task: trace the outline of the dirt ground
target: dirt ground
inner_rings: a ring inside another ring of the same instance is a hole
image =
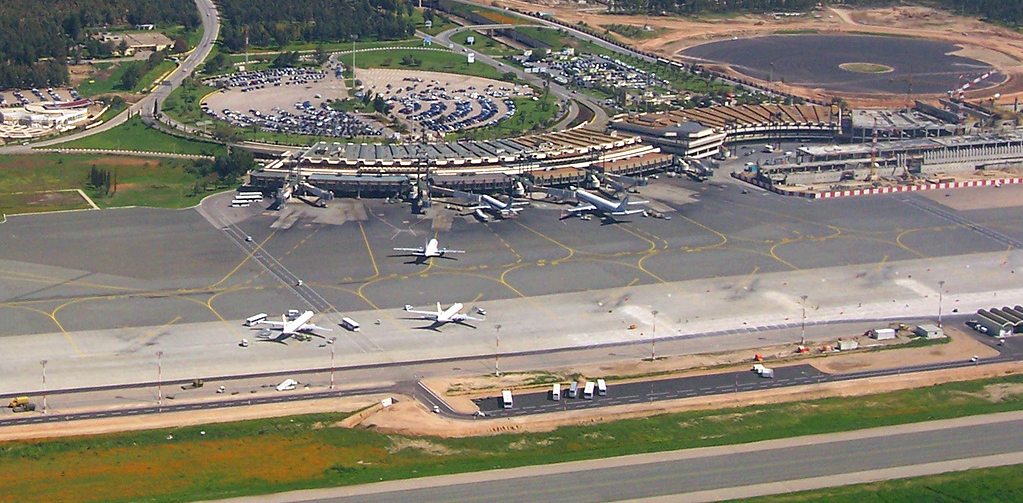
[[[810,15],[774,18],[771,14],[691,18],[635,15],[609,15],[595,12],[592,6],[565,1],[528,2],[520,0],[496,0],[486,4],[528,11],[554,12],[556,18],[573,25],[582,22],[594,29],[602,31],[601,25],[622,24],[640,27],[649,26],[655,36],[634,40],[610,33],[637,47],[669,57],[676,57],[682,49],[712,41],[735,37],[746,38],[773,34],[780,30],[788,31],[813,30],[821,34],[834,33],[865,32],[912,36],[945,41],[961,45],[963,49],[955,54],[988,62],[1008,78],[1000,85],[965,93],[968,99],[987,99],[1000,92],[999,104],[1012,104],[1014,99],[1023,95],[1023,34],[982,22],[977,19],[957,16],[932,8],[913,6],[866,9],[848,9],[833,7],[815,11]],[[879,107],[903,104],[906,97],[893,95],[842,95],[852,107]],[[828,99],[822,90],[790,87],[776,82],[771,85],[801,96]],[[727,67],[716,68],[734,75],[739,75]],[[940,96],[921,96],[917,99],[935,99]]]

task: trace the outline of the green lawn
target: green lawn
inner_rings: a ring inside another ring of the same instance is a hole
[[[126,123],[107,131],[78,140],[60,144],[61,148],[128,150],[206,155],[214,155],[223,152],[223,147],[217,144],[185,139],[169,135],[146,126],[139,117],[135,116]]]
[[[833,398],[715,410],[672,413],[652,417],[566,427],[543,433],[510,434],[458,439],[407,436],[331,427],[343,415],[321,414],[223,424],[42,441],[0,444],[0,479],[17,480],[36,491],[33,496],[40,501],[121,502],[145,500],[155,502],[188,501],[436,475],[766,440],[1023,409],[1023,396],[1003,393],[1023,381],[1023,376],[1013,375],[1002,378],[945,384],[867,396]],[[124,492],[123,473],[145,473],[145,483],[134,483]],[[85,455],[90,462],[90,470],[75,470]],[[265,470],[265,466],[290,466],[286,471]],[[45,483],[60,472],[60,484]]]
[[[83,189],[99,207],[142,206],[177,208],[192,206],[216,187],[209,183],[205,188],[197,175],[187,172],[193,161],[188,160],[69,154],[35,154],[6,156],[0,157],[0,212],[10,214],[90,207],[74,192],[53,192],[68,189]],[[92,166],[116,174],[118,188],[116,193],[108,194],[101,193],[88,185],[88,175]]]
[[[145,74],[140,78],[139,82],[132,90],[133,93],[148,92],[153,86],[157,78],[158,78],[176,67],[175,63],[169,60],[165,60]]]
[[[521,32],[536,39],[550,47],[552,51],[559,51],[570,45],[570,40],[578,40],[561,30],[525,26],[514,28]]]
[[[197,121],[213,120],[202,112],[200,100],[211,92],[216,91],[216,88],[202,85],[196,81],[189,81],[173,91],[161,105],[161,112],[183,124],[194,126]]]
[[[449,51],[392,49],[359,53],[356,56],[356,66],[360,68],[389,68],[440,72],[471,75],[500,80],[502,73],[495,68],[479,62],[468,64],[466,55]],[[402,58],[410,54],[421,63],[417,66],[403,65]]]
[[[444,138],[449,141],[465,138],[476,140],[484,140],[513,137],[529,132],[536,132],[545,128],[547,124],[554,116],[558,109],[554,105],[556,99],[552,96],[547,96],[546,108],[543,101],[535,101],[529,98],[517,98],[513,100],[516,105],[516,113],[510,118],[494,126],[467,130],[462,132],[448,134]]]
[[[88,97],[114,92],[116,87],[120,85],[121,78],[127,68],[125,64],[102,63],[95,65],[102,72],[94,78],[83,81],[77,88],[81,95]]]
[[[467,47],[474,51],[493,56],[500,56],[505,55],[516,54],[520,52],[512,48],[491,38],[472,30],[464,30],[451,36],[451,41],[460,45],[466,45],[466,39],[470,36],[476,37],[473,45]]]
[[[937,475],[833,488],[774,496],[766,496],[734,501],[730,503],[798,503],[817,502],[840,503],[914,503],[918,502],[937,503],[1003,503],[1023,501],[1023,467],[1018,465],[948,473]]]

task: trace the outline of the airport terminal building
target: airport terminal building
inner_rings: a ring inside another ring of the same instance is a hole
[[[665,112],[624,116],[610,124],[613,129],[624,133],[640,135],[644,141],[672,153],[691,159],[700,159],[717,155],[726,144],[747,141],[774,141],[786,139],[833,139],[840,134],[843,117],[840,107],[814,105],[740,105],[678,110]]]
[[[676,157],[642,141],[640,137],[613,132],[609,134],[578,127],[569,130],[502,140],[390,145],[355,143],[319,143],[305,150],[292,152],[250,176],[250,186],[265,192],[272,192],[299,178],[338,195],[392,196],[421,181],[427,181],[431,187],[476,191],[503,190],[512,187],[516,180],[542,186],[560,186],[583,183],[587,168],[622,175],[635,175],[663,170],[673,165]]]

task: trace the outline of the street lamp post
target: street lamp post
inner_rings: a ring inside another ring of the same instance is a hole
[[[656,317],[659,311],[655,310],[651,310],[652,318],[652,326],[651,349],[651,362],[655,362],[655,352],[656,330]]]
[[[42,401],[42,413],[45,414],[47,409],[46,392],[46,375],[45,371],[47,360],[43,359],[40,362],[42,369],[42,384],[43,388]]]
[[[801,303],[802,310],[801,329],[801,334],[800,345],[805,345],[805,336],[806,314],[806,301],[808,297],[807,295],[801,295],[800,297],[802,302]]]
[[[502,327],[499,323],[495,327],[496,333],[495,356],[495,376],[498,377],[500,376],[499,363],[499,347],[500,339],[499,334]]]
[[[942,280],[938,280],[939,289],[938,294],[939,298],[938,309],[938,314],[937,323],[938,327],[942,327],[942,313],[943,287],[946,281]]]
[[[330,347],[330,355],[331,359],[330,366],[330,384],[329,389],[333,390],[335,386],[335,377],[334,373],[335,369],[335,349],[334,345],[335,339],[331,338],[329,341]]]
[[[159,350],[155,353],[158,357],[158,405],[162,405],[162,356],[164,352],[161,350]]]
[[[356,41],[358,38],[358,34],[353,34],[352,37],[353,48],[352,51],[352,66],[351,70],[352,74],[352,84],[351,91],[354,95],[355,89],[355,79],[356,81],[355,72],[355,61]]]

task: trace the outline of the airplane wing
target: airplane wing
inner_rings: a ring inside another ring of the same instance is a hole
[[[412,314],[416,314],[420,315],[425,319],[435,319],[439,316],[437,312],[428,311],[406,310],[405,312]]]
[[[311,323],[306,323],[299,327],[296,331],[309,331],[313,330],[324,331],[333,331],[331,328],[321,327]]]
[[[631,201],[631,199],[628,203],[628,205],[633,205],[646,204],[650,202],[645,200]]]
[[[461,250],[456,250],[444,248],[442,248],[437,251],[440,253],[466,253],[465,251]]]
[[[597,209],[595,205],[591,204],[583,204],[585,205],[580,205],[564,210],[570,213],[575,213],[585,211],[594,211]]]
[[[612,215],[617,216],[630,215],[635,214],[642,213],[647,210],[640,209],[636,209],[634,210],[616,211],[609,213]]]
[[[268,320],[263,320],[253,323],[253,325],[268,325],[273,328],[283,328],[284,324],[283,322],[274,321]]]
[[[422,248],[393,248],[394,252],[395,251],[414,253],[424,253],[424,249]]]

